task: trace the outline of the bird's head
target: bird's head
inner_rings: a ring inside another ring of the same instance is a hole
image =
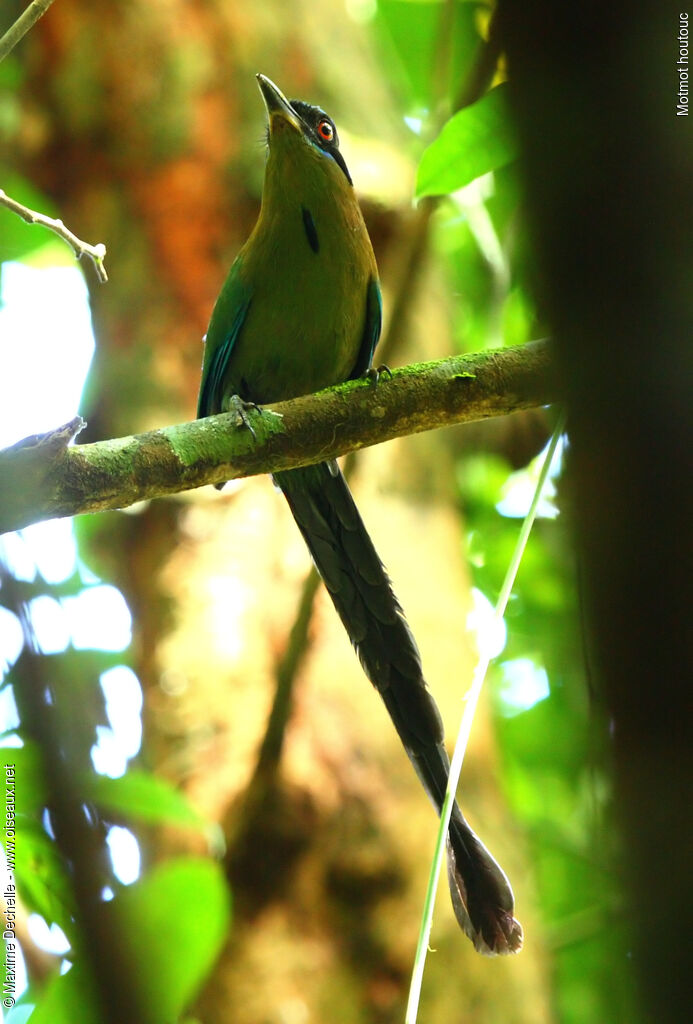
[[[352,180],[340,150],[336,126],[330,117],[320,108],[299,100],[287,100],[279,88],[266,76],[258,73],[257,78],[267,111],[268,119],[268,142],[270,153],[267,176],[281,175],[285,187],[294,179],[302,180],[312,179],[316,185],[320,182],[341,190],[345,185],[351,190]]]

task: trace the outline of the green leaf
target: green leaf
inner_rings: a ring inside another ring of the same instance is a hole
[[[207,822],[193,809],[184,796],[167,781],[150,773],[132,770],[117,779],[92,774],[86,778],[84,784],[84,795],[93,801],[99,809],[107,815],[109,811],[127,819],[133,818],[152,823],[171,823],[189,827],[204,828]]]
[[[138,985],[146,1024],[172,1024],[193,1000],[213,966],[227,935],[230,917],[229,893],[220,867],[209,859],[181,858],[157,866],[145,879],[126,889],[122,889],[111,903],[104,905],[104,915],[114,935],[120,937],[133,968],[123,983]],[[100,1024],[101,1018],[97,1012],[90,979],[83,963],[76,963],[67,974],[52,979],[31,1017],[32,1024]],[[185,911],[185,903],[194,908],[194,920]]]
[[[197,993],[214,964],[226,937],[230,917],[229,896],[220,866],[211,860],[193,857],[182,857],[157,866],[142,882],[121,891],[110,906],[122,935],[127,936],[134,965],[146,965],[146,971],[138,972],[146,1007],[152,1015],[156,1009],[156,1022],[175,1020]],[[193,923],[185,910],[186,903],[194,906]]]
[[[19,894],[28,911],[39,913],[49,923],[57,923],[72,943],[74,938],[74,904],[71,886],[55,842],[49,838],[38,823],[22,815],[17,816],[16,855],[16,877]]]
[[[431,109],[440,98],[440,76],[430,71],[440,55],[441,15],[441,4],[430,0],[380,0],[373,5],[374,13],[371,25],[380,50],[384,76],[409,110]],[[478,5],[474,3],[455,3],[444,13],[446,58],[446,79],[451,100],[455,89],[472,62],[480,42]]]
[[[42,993],[30,1018],[31,1024],[73,1024],[78,1021],[82,1024],[102,1024],[103,1019],[98,1010],[90,978],[82,965],[74,965],[67,974],[55,976],[48,984]]]
[[[15,213],[5,207],[0,207],[0,262],[12,260],[24,260],[47,243],[52,237],[44,227],[27,223]],[[32,184],[12,171],[2,162],[0,166],[0,176],[3,188],[7,195],[35,211],[51,216],[58,216],[51,201],[35,189]],[[69,247],[65,246],[69,258],[73,259]],[[64,258],[61,253],[60,261],[64,262]]]
[[[14,767],[14,772],[12,780],[15,784],[16,794],[16,811],[28,816],[37,814],[44,805],[46,797],[46,790],[43,778],[43,769],[41,756],[36,744],[25,738],[23,747],[4,747],[3,752],[3,763],[6,774],[8,767]]]
[[[230,898],[221,867],[212,860],[200,858],[180,858],[159,865],[142,881],[119,892],[116,898],[106,909],[113,913],[114,925],[126,939],[145,1002],[154,1024],[175,1020],[192,1001],[217,959],[227,935],[230,919]],[[194,912],[192,920],[185,906]]]
[[[517,156],[517,146],[507,110],[507,86],[503,84],[488,92],[482,99],[458,112],[444,126],[437,138],[424,151],[418,169],[416,188],[416,196],[448,194],[467,185],[476,178],[511,162]]]

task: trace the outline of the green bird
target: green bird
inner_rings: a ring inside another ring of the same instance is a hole
[[[260,215],[252,233],[235,260],[214,307],[206,338],[198,412],[201,418],[243,403],[264,404],[300,396],[366,374],[378,379],[371,360],[381,331],[381,297],[374,253],[332,119],[319,107],[287,98],[267,77],[256,75],[268,114],[268,153]],[[445,792],[449,769],[441,718],[424,680],[418,647],[340,470],[334,461],[276,473],[274,479],[285,497],[366,674],[379,693],[420,780],[439,814]],[[455,803],[447,843],[449,883],[457,921],[480,952],[495,955],[519,950],[523,931],[513,916],[514,898],[505,874],[466,822]]]

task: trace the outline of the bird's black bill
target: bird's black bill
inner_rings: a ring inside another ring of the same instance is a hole
[[[273,119],[278,117],[290,124],[299,132],[303,131],[301,119],[279,88],[267,77],[259,73],[256,77],[266,107],[271,129]]]

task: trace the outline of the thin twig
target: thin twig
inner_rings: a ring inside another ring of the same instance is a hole
[[[34,0],[5,33],[0,39],[0,62],[6,57],[23,37],[43,15],[52,4],[54,0]]]
[[[7,195],[4,191],[0,188],[0,205],[4,206],[15,213],[28,223],[41,225],[57,235],[70,246],[78,259],[86,255],[92,260],[99,281],[103,283],[109,280],[103,262],[106,255],[106,246],[102,243],[92,245],[81,240],[64,225],[63,221],[32,210]]]
[[[302,586],[298,608],[286,649],[275,667],[276,690],[254,773],[252,782],[260,782],[265,785],[273,783],[278,769],[286,728],[291,714],[293,684],[308,647],[308,636],[314,600],[320,581],[317,571],[313,566],[309,571]]]
[[[436,846],[431,867],[405,1018],[405,1024],[416,1024],[425,962],[429,944],[435,898],[455,796],[480,694],[492,657],[487,643],[485,650],[480,651],[471,686],[467,694],[451,763],[445,797],[442,805]],[[561,410],[544,459],[531,504],[520,529],[513,554],[502,584],[493,615],[494,625],[502,623],[508,603],[536,515],[539,503],[559,440],[565,428],[566,420],[565,410]],[[518,944],[511,950],[516,953],[521,947],[523,931],[519,927]]]

